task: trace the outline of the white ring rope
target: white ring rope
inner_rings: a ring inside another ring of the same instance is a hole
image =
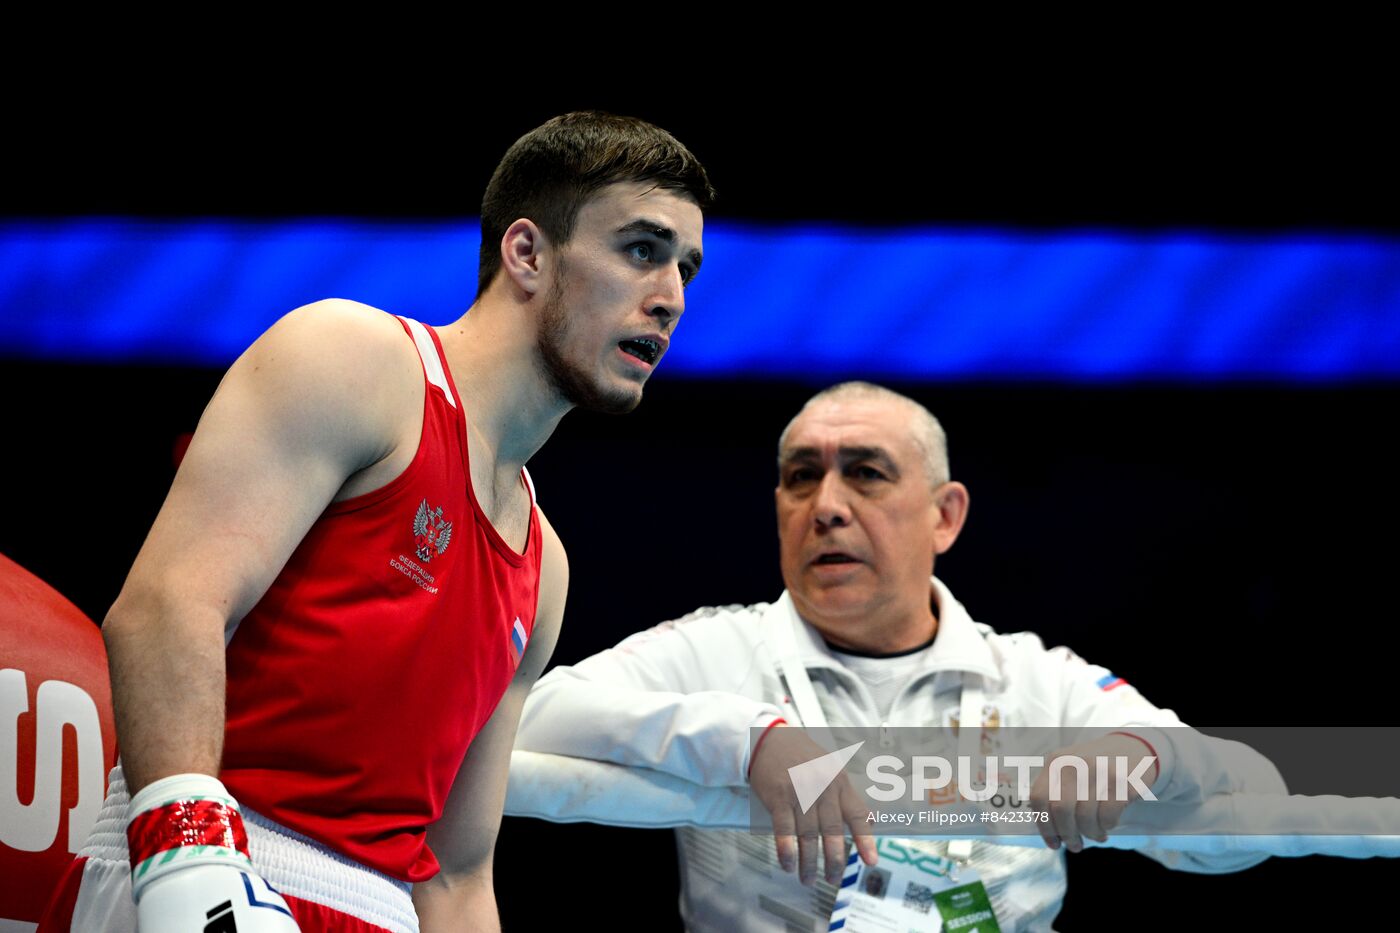
[[[1353,858],[1400,857],[1400,799],[1327,796],[1218,794],[1190,807],[1139,803],[1128,806],[1124,819],[1103,844],[1085,840],[1086,846],[1206,853],[1260,853],[1288,857],[1323,855]],[[505,814],[563,822],[588,822],[636,828],[696,827],[750,829],[750,801],[745,788],[704,787],[666,773],[565,756],[517,750],[513,754]],[[990,825],[1003,833],[985,838],[1012,845],[1040,846],[1045,843],[1024,824]],[[1229,827],[1251,827],[1251,833],[1230,833]]]

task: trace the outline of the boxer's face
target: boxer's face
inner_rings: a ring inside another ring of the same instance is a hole
[[[912,437],[908,409],[896,401],[878,400],[825,400],[804,411],[792,425],[780,457],[780,475],[776,495],[782,574],[799,613],[835,645],[883,653],[905,649],[905,630],[926,639],[929,629],[930,576],[934,555],[953,543],[940,507],[940,492],[955,483],[932,489],[920,450]]]
[[[698,271],[701,259],[703,217],[698,206],[687,197],[643,183],[625,182],[606,186],[581,206],[571,238],[555,251],[551,278],[541,312],[539,354],[552,382],[569,402],[586,408],[616,412],[630,411],[640,402],[643,385],[666,351],[672,333],[684,309],[684,287]]]

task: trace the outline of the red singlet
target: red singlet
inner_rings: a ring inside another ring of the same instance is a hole
[[[517,555],[489,523],[471,489],[464,413],[435,332],[416,322],[400,319],[422,357],[427,384],[420,443],[413,463],[387,486],[326,508],[262,599],[242,621],[227,648],[227,724],[221,780],[241,803],[364,864],[398,879],[416,882],[435,876],[440,866],[425,842],[426,826],[438,819],[468,746],[489,718],[511,680],[533,627],[538,598],[541,540],[538,516],[532,508],[525,553]]]

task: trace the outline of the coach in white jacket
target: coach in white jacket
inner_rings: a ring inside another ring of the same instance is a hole
[[[1124,730],[1077,748],[1087,758],[1124,756],[1130,769],[1155,752],[1149,783],[1158,799],[1187,802],[1224,792],[1284,793],[1283,781],[1268,761],[1242,747],[1226,767],[1197,750],[1179,756],[1165,727],[1182,725],[1173,712],[1153,706],[1130,685],[1062,648],[1048,651],[1034,633],[999,634],[973,620],[940,580],[929,578],[935,557],[952,546],[967,514],[968,490],[949,478],[944,431],[927,409],[905,397],[868,383],[845,383],[813,396],[780,437],[777,500],[782,572],[787,589],[774,604],[704,609],[636,635],[572,667],[557,667],[538,682],[525,706],[516,747],[664,772],[708,788],[747,788],[773,815],[777,841],[734,830],[678,829],[684,922],[692,932],[825,930],[844,856],[840,836],[802,838],[805,824],[822,810],[859,830],[854,807],[842,807],[836,787],[804,818],[786,769],[824,752],[791,726],[926,726],[979,716],[983,725],[1096,727]],[[1052,821],[1041,826],[1044,849],[979,842],[952,844],[982,877],[1003,931],[1049,929],[1065,894],[1064,848],[1079,850],[1084,837],[1102,840],[1121,814],[1122,803],[1050,805]],[[1149,853],[1171,867],[1210,872],[1233,871],[1259,862],[1264,856]],[[874,855],[869,835],[855,838],[868,862]],[[826,883],[815,883],[821,849],[826,853]],[[1037,781],[1029,805],[1042,803],[1045,787]],[[562,793],[557,818],[571,818]]]

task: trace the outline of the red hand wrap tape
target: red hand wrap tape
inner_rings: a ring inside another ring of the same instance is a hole
[[[232,848],[248,856],[247,837],[241,816],[236,809],[216,801],[179,801],[143,812],[132,820],[127,831],[131,865],[135,866],[150,857],[176,847],[202,845]]]

